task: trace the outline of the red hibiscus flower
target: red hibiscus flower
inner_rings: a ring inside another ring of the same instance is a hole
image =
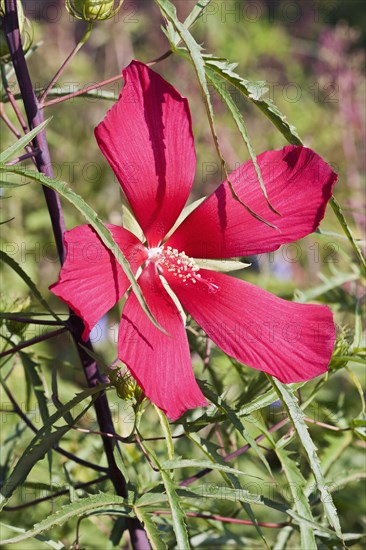
[[[166,287],[166,282],[183,307],[224,352],[251,367],[264,371],[286,383],[308,380],[326,372],[335,341],[335,331],[331,311],[325,306],[299,304],[283,300],[247,282],[202,267],[202,259],[222,259],[274,251],[282,244],[302,238],[315,230],[322,219],[337,176],[317,154],[308,148],[291,146],[261,154],[258,160],[270,199],[280,216],[270,211],[262,194],[252,162],[245,163],[232,174],[230,180],[241,199],[254,211],[275,225],[275,229],[257,220],[234,198],[226,181],[187,217],[165,242],[167,234],[173,227],[189,196],[196,168],[196,158],[188,102],[168,83],[142,63],[134,61],[124,71],[125,84],[118,101],[95,130],[97,142],[114,171],[146,238],[144,243],[125,228],[109,225],[115,241],[128,259],[135,274],[142,267],[138,282],[152,313],[169,335],[157,329],[145,315],[133,292],[129,294],[124,308],[119,331],[118,357],[126,364],[146,395],[172,419],[180,417],[186,410],[208,404],[195,380],[182,316]],[[58,281],[50,288],[83,319],[85,326],[83,337],[87,338],[94,325],[128,291],[129,283],[121,267],[90,226],[84,225],[65,233],[67,256]]]

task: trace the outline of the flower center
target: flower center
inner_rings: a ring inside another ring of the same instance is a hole
[[[156,263],[159,272],[163,275],[167,272],[186,284],[191,283],[195,284],[198,280],[208,286],[210,292],[215,292],[219,289],[212,281],[202,278],[200,272],[199,274],[200,269],[194,259],[186,255],[184,251],[180,253],[177,249],[170,246],[164,247],[149,248],[148,252],[148,260]]]
[[[159,270],[162,274],[166,271],[175,277],[179,278],[182,282],[186,283],[190,281],[195,284],[197,279],[200,279],[200,275],[198,274],[199,268],[193,259],[187,256],[184,251],[179,253],[178,249],[167,246],[166,248],[162,247],[151,248],[148,252],[148,260],[156,263]]]

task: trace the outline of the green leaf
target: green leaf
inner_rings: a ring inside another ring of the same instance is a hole
[[[242,407],[240,409],[237,413],[238,417],[249,415],[270,405],[279,398],[275,390],[271,389],[266,392],[262,395],[260,395],[252,400],[248,403]],[[300,383],[296,383],[291,386],[294,390],[300,389],[304,385],[304,381]]]
[[[137,506],[134,506],[134,511],[137,517],[142,524],[144,528],[149,541],[151,545],[153,550],[163,550],[169,547],[164,543],[158,530],[149,513],[142,509]]]
[[[41,294],[36,286],[30,278],[18,263],[14,259],[4,252],[5,251],[0,250],[0,259],[4,262],[18,274],[29,288],[33,295],[39,302],[56,320],[61,321],[57,314],[56,315]]]
[[[10,181],[5,177],[8,175],[4,174],[3,174],[0,180],[0,188],[17,188],[22,187],[28,185],[28,183],[26,183],[22,184],[11,181]]]
[[[262,450],[258,446],[254,438],[250,434],[232,408],[220,397],[216,395],[206,387],[201,387],[202,390],[205,396],[219,408],[224,411],[224,412],[234,427],[248,443],[257,455],[258,457],[264,465],[270,476],[272,476],[272,472],[269,464]]]
[[[333,527],[338,537],[343,540],[342,534],[337,511],[330,492],[328,488],[321,468],[321,464],[317,453],[317,449],[309,433],[308,428],[304,420],[304,414],[291,388],[287,387],[277,380],[269,377],[272,383],[283,403],[307,455],[308,460],[310,467],[315,479],[318,490],[319,490],[325,513],[331,526]]]
[[[49,416],[48,405],[48,401],[43,381],[39,373],[40,367],[30,356],[23,352],[20,352],[20,358],[31,385],[38,404],[39,411],[42,419],[43,423],[47,422]],[[50,477],[52,474],[52,453],[49,449],[48,456],[49,471]]]
[[[363,275],[366,276],[366,261],[364,257],[360,248],[355,240],[352,232],[342,211],[340,205],[333,195],[330,200],[330,202],[332,208],[343,230],[349,241],[360,264]]]
[[[80,499],[73,503],[65,505],[55,513],[50,515],[39,523],[35,524],[33,528],[26,532],[13,538],[0,541],[1,544],[8,544],[20,542],[33,537],[41,533],[58,525],[62,525],[67,521],[73,518],[82,516],[85,513],[111,506],[118,506],[119,512],[126,515],[130,515],[130,511],[126,506],[123,498],[115,495],[100,493],[99,494]],[[113,514],[113,510],[109,513]]]
[[[352,351],[361,347],[362,343],[363,328],[362,323],[362,317],[361,306],[362,298],[361,298],[356,302],[355,314],[354,337],[351,347]],[[366,410],[365,413],[366,415]]]
[[[84,215],[89,224],[93,227],[104,244],[113,254],[122,268],[131,285],[132,288],[143,310],[153,324],[166,335],[166,332],[154,318],[146,302],[142,292],[134,276],[128,261],[118,246],[114,241],[111,232],[104,225],[98,217],[96,213],[82,198],[69,188],[66,183],[58,180],[49,178],[41,173],[26,169],[21,169],[13,167],[5,167],[0,165],[0,171],[5,172],[9,172],[23,175],[54,190],[67,200]]]
[[[201,52],[202,48],[195,40],[186,27],[177,17],[176,8],[169,0],[155,0],[159,6],[162,13],[174,27],[183,43],[185,44],[190,59],[194,67],[201,90],[206,109],[208,119],[216,150],[226,177],[227,182],[231,191],[233,198],[237,201],[255,218],[269,226],[274,227],[271,223],[267,221],[261,216],[255,213],[248,205],[243,202],[237,194],[230,180],[225,161],[221,152],[214,121],[214,114],[206,78],[205,65],[205,61]],[[182,51],[175,48],[178,53]],[[174,42],[171,46],[174,48]]]
[[[338,273],[333,277],[327,278],[326,282],[314,288],[311,288],[307,290],[295,290],[294,297],[297,302],[304,303],[310,302],[320,298],[322,296],[328,292],[343,285],[348,282],[355,281],[359,279],[359,273]]]
[[[190,488],[190,492],[195,494],[202,499],[206,499],[210,498],[222,500],[228,500],[234,502],[243,502],[255,505],[265,506],[277,511],[284,513],[288,513],[291,512],[285,505],[268,498],[261,494],[256,493],[252,493],[245,489],[241,488],[235,488],[219,485],[215,485],[215,483],[207,483],[196,489]]]
[[[297,145],[302,145],[302,142],[297,132],[296,128],[288,123],[285,114],[284,116],[270,98],[262,98],[263,94],[267,91],[265,82],[251,82],[238,75],[234,70],[238,63],[230,63],[227,59],[216,57],[209,55],[203,55],[204,59],[207,66],[218,74],[222,78],[229,82],[258,107],[269,119],[287,140],[290,143]]]
[[[170,427],[169,423],[163,411],[161,411],[155,404],[154,407],[159,419],[165,439],[167,445],[168,455],[169,459],[172,460],[174,459],[174,446],[171,434]]]
[[[66,550],[66,547],[60,542],[56,542],[49,539],[48,538],[41,535],[35,535],[34,538],[42,542],[55,550]],[[29,532],[25,529],[23,529],[13,526],[0,522],[0,526],[19,533],[26,533]]]
[[[207,197],[205,196],[191,203],[184,208],[173,226],[166,236],[166,239],[168,239],[189,215],[192,212],[204,201],[205,201]]]
[[[258,477],[246,473],[232,467],[214,463],[208,460],[196,459],[177,459],[173,460],[166,461],[161,464],[161,468],[168,470],[173,469],[177,469],[190,467],[199,468],[209,468],[213,470],[218,470],[226,473],[230,473],[238,475],[247,476],[252,478],[259,479]]]
[[[260,168],[257,161],[253,146],[252,146],[244,120],[235,102],[229,92],[221,85],[221,81],[217,76],[214,71],[206,67],[206,73],[209,79],[216,91],[218,93],[229,110],[245,143],[250,156],[253,163],[260,186],[268,205],[274,213],[278,213],[271,204],[265,187]]]
[[[213,271],[224,272],[238,271],[247,268],[252,264],[245,263],[237,260],[221,260],[199,259],[195,259],[195,263],[202,269],[213,270]]]
[[[276,392],[274,389],[270,389],[263,394],[251,400],[250,402],[239,408],[239,410],[235,411],[238,417],[247,416],[272,404],[278,397]],[[226,414],[212,414],[204,413],[202,416],[193,421],[186,423],[186,427],[188,427],[190,431],[200,429],[208,423],[219,422],[226,418]],[[305,383],[299,383],[292,386],[296,389],[301,388]]]
[[[336,535],[334,531],[322,525],[308,519],[293,511],[283,504],[272,500],[261,494],[256,493],[252,493],[242,488],[238,489],[224,486],[219,486],[211,483],[201,486],[201,489],[190,489],[190,492],[195,494],[202,499],[210,498],[235,502],[244,502],[256,505],[264,506],[288,515],[298,524],[305,523],[315,531],[317,535],[328,538],[336,539]],[[180,497],[184,498],[184,493],[182,492]],[[193,497],[189,494],[189,498]],[[305,549],[306,547],[300,547]]]
[[[167,501],[167,496],[165,492],[164,484],[160,484],[155,486],[150,492],[144,492],[138,499],[135,504],[139,507],[151,507],[162,503]]]
[[[202,14],[204,10],[211,1],[212,0],[199,0],[191,11],[189,15],[187,17],[184,22],[184,26],[188,29],[195,23]]]
[[[190,546],[184,513],[181,507],[179,498],[176,492],[175,485],[169,472],[166,472],[163,468],[160,471],[167,495],[172,514],[173,525],[177,543],[177,547],[180,550],[189,550]]]
[[[201,48],[190,33],[187,27],[182,23],[178,19],[175,6],[168,0],[156,0],[162,13],[173,26],[180,38],[184,42],[197,75],[198,80],[204,94],[204,99],[206,107],[208,111],[210,125],[212,130],[213,120],[213,111],[209,96],[209,92],[205,76],[205,67],[201,52]],[[216,133],[214,133],[214,140],[216,145],[217,140]]]
[[[130,209],[126,204],[122,204],[122,210],[123,220],[122,224],[124,228],[128,230],[136,236],[141,242],[145,242],[145,237],[143,232],[141,228],[136,219],[132,213]]]
[[[197,433],[190,433],[186,431],[187,435],[209,459],[214,464],[226,465],[225,464],[224,458],[217,453],[218,447],[212,443],[199,437]],[[247,502],[242,502],[243,507],[251,520],[254,526],[265,545],[268,550],[271,550],[262,532],[255,516],[249,503]],[[237,475],[231,474],[227,474],[221,471],[220,472],[226,483],[231,487],[235,489],[242,489]],[[218,401],[211,398],[211,392],[205,395],[212,401]],[[237,423],[241,424],[239,419]]]
[[[178,548],[183,550],[190,549],[190,544],[189,544],[187,528],[185,522],[185,516],[180,505],[179,499],[176,492],[176,487],[171,477],[171,473],[166,471],[168,469],[161,465],[156,455],[143,438],[140,435],[140,443],[149,457],[159,470],[166,492],[171,510],[174,530]]]
[[[101,385],[93,388],[89,388],[78,394],[70,401],[61,407],[52,415],[48,419],[37,433],[17,462],[11,475],[5,482],[0,491],[0,511],[18,486],[23,483],[31,470],[38,461],[42,459],[49,450],[56,445],[63,435],[69,431],[72,427],[85,413],[93,403],[93,399],[74,420],[72,425],[68,424],[56,429],[53,433],[49,432],[55,423],[62,418],[77,405],[89,397],[93,397],[105,389],[106,385]]]
[[[184,22],[184,26],[188,29],[195,23],[211,0],[199,0],[191,11],[187,17]],[[166,20],[166,28],[161,28],[166,35],[174,51],[175,51],[182,39],[179,33],[175,29],[174,25],[168,20]]]
[[[356,388],[360,398],[362,408],[360,413],[362,417],[366,418],[366,406],[363,387],[359,379],[352,369],[347,366],[346,369],[347,372]],[[359,361],[364,363],[362,364],[366,364],[366,360]],[[354,360],[354,358],[350,356],[350,360]]]
[[[307,497],[304,492],[306,482],[295,459],[291,459],[288,451],[282,447],[276,445],[275,451],[281,463],[284,472],[289,483],[290,491],[291,489],[295,509],[299,514],[311,521],[314,521],[309,502]],[[308,550],[317,550],[317,546],[314,534],[313,528],[304,522],[300,522],[301,548]]]
[[[33,140],[48,124],[52,117],[51,117],[40,124],[32,130],[22,137],[14,144],[8,148],[0,154],[0,163],[5,163],[14,156]]]
[[[20,352],[20,357],[23,364],[24,368],[28,375],[37,401],[42,420],[46,422],[49,417],[48,405],[48,401],[45,390],[43,382],[39,374],[38,370],[40,367],[30,356],[23,352]]]
[[[361,413],[358,417],[352,420],[352,422],[353,430],[358,437],[363,441],[366,442],[366,416]]]

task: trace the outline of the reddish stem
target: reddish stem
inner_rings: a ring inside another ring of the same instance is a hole
[[[184,480],[180,484],[180,486],[187,486],[196,481],[212,471],[211,467],[203,469],[193,476]],[[225,462],[228,462],[246,452],[251,448],[251,444],[247,444],[232,453],[224,457]],[[278,430],[288,423],[290,419],[285,418],[271,427],[268,431],[272,433]],[[255,439],[257,443],[264,439],[266,435],[262,434]]]
[[[18,157],[10,161],[5,163],[5,165],[10,166],[12,166],[24,161],[30,158],[32,158],[32,159],[37,155],[39,151],[35,150],[36,151],[29,151],[29,152]]]
[[[84,94],[92,90],[97,89],[104,86],[119,80],[123,78],[122,74],[116,76],[92,85],[61,97],[46,102],[39,106],[40,109],[54,105]]]
[[[285,527],[289,525],[289,522],[276,523],[266,522],[256,522],[256,525],[252,521],[243,519],[226,517],[215,514],[208,514],[196,512],[185,512],[185,515],[189,517],[199,518],[218,521],[225,523],[239,524],[251,526],[258,525],[261,527],[270,528],[275,528],[277,529]],[[153,511],[153,515],[170,515],[173,513],[170,511],[163,510]]]
[[[21,134],[13,124],[6,114],[4,110],[4,108],[3,103],[0,103],[0,117],[14,135],[19,139],[21,138]]]
[[[41,108],[44,103],[47,96],[52,87],[63,72],[69,64],[73,59],[85,42],[86,42],[90,35],[92,27],[92,23],[88,23],[88,28],[82,40],[78,43],[65,60],[57,71],[56,73],[39,97],[39,107]]]
[[[120,74],[98,83],[94,84],[61,97],[51,100],[47,102],[42,102],[39,107],[41,109],[60,103],[79,96],[84,94],[88,92],[102,87],[119,80],[123,78],[122,74]],[[169,50],[159,57],[151,61],[146,63],[147,66],[152,66],[170,56],[173,52]]]

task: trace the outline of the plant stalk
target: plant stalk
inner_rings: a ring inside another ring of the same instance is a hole
[[[37,100],[32,84],[22,46],[19,25],[16,0],[5,0],[5,14],[3,22],[3,26],[22,98],[30,130],[42,123],[44,119]],[[70,320],[69,326],[81,361],[89,388],[103,381],[96,363],[79,344],[81,344],[92,350],[91,342],[83,343],[81,336],[83,331],[83,321],[74,314]],[[65,258],[65,250],[63,238],[65,226],[60,200],[57,194],[51,189],[43,187],[61,265]],[[127,497],[126,482],[117,465],[114,455],[115,442],[109,438],[103,437],[103,442],[108,464],[110,478],[118,495],[123,497]],[[46,134],[43,129],[33,140],[33,146],[38,152],[35,158],[37,169],[46,176],[54,178]],[[100,430],[104,432],[115,433],[112,417],[106,395],[102,391],[100,395],[95,401],[94,406]],[[133,550],[149,550],[150,546],[146,534],[138,520],[130,519],[128,525]]]

